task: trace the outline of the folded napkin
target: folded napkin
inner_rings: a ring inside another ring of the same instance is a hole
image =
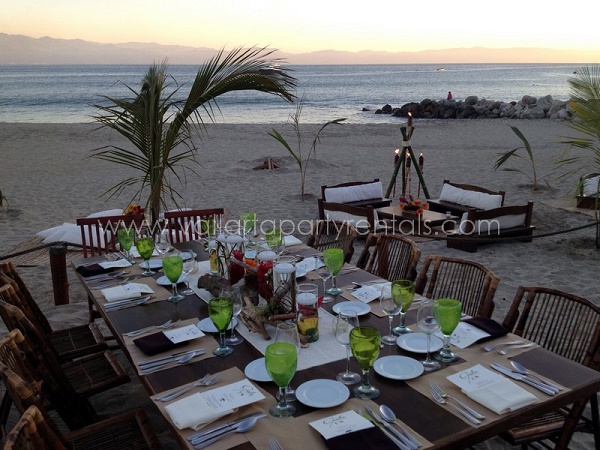
[[[115,286],[108,288],[102,289],[101,292],[105,298],[108,302],[112,302],[122,300],[137,298],[142,296],[142,294],[151,294],[155,292],[148,286],[144,284],[138,283],[129,283],[125,285]]]
[[[188,344],[188,341],[183,341],[178,343],[174,343],[162,332],[158,332],[142,337],[138,338],[133,341],[135,345],[147,355],[150,356],[177,348],[182,346]]]
[[[502,414],[507,412],[516,410],[534,403],[539,400],[537,397],[508,379],[503,378],[481,387],[465,392],[467,396],[484,406],[498,414]]]
[[[473,317],[475,318],[464,319],[463,322],[468,323],[486,332],[491,335],[489,337],[481,338],[476,342],[483,342],[499,337],[506,335],[509,331],[500,324],[494,320],[489,318],[483,317]]]
[[[124,258],[120,258],[120,259],[113,261],[108,261],[100,262],[99,265],[105,269],[110,268],[119,268],[128,267],[132,265],[128,260]]]
[[[285,247],[292,246],[302,244],[302,241],[299,239],[291,235],[287,235],[283,237],[283,243]]]
[[[114,268],[110,267],[106,268],[101,266],[101,265],[99,263],[76,267],[76,271],[84,277],[94,276],[112,272]]]
[[[191,428],[197,430],[203,426],[217,419],[233,412],[232,409],[222,411],[222,410],[217,411],[209,405],[206,399],[200,393],[196,393],[166,406],[165,409],[173,422],[179,429]]]
[[[359,448],[362,450],[377,450],[386,448],[390,448],[391,443],[388,437],[377,427],[373,427],[345,434],[324,440],[326,447],[331,450],[346,450],[352,448]]]
[[[138,249],[134,246],[132,246],[130,250],[130,253],[132,257],[137,258],[141,258],[141,256],[137,250]],[[153,250],[152,256],[157,256],[160,254],[156,251],[158,250]]]

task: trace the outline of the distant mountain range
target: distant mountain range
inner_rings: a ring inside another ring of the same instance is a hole
[[[216,54],[219,49],[150,43],[131,43],[106,44],[76,39],[71,40],[46,37],[38,38],[0,33],[0,65],[98,64],[148,64],[168,58],[169,64],[200,64]],[[365,51],[353,52],[329,50],[296,54],[277,51],[273,56],[285,59],[290,64],[300,65],[309,64],[409,64],[416,63],[429,64],[474,63],[587,63],[600,62],[600,51],[590,51],[560,50],[537,48],[517,48],[495,49],[475,47],[412,52],[399,52]]]

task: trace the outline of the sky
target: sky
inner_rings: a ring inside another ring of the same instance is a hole
[[[530,47],[577,50],[600,50],[600,28],[597,23],[600,4],[597,0],[573,0],[566,2],[531,0],[505,0],[498,2],[463,0],[456,1],[440,0],[378,0],[374,1],[338,0],[117,0],[0,0],[0,33],[20,34],[36,38],[46,36],[62,39],[80,39],[105,43],[140,42],[229,49],[240,46],[267,46],[291,53],[302,53],[322,50],[357,51],[367,50],[397,52],[479,47],[497,48]]]

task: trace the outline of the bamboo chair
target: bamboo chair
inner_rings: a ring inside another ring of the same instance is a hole
[[[27,353],[27,359],[33,369],[33,373],[39,373],[43,381],[57,380],[56,385],[59,390],[63,384],[69,384],[76,395],[85,398],[118,386],[130,381],[130,378],[118,362],[112,352],[106,351],[82,357],[66,363],[60,363],[55,351],[49,343],[25,316],[20,309],[2,300],[0,304],[0,314],[10,329],[18,329],[28,339],[21,350]],[[4,297],[4,290],[12,291],[12,287],[6,286],[0,289],[0,298]]]
[[[5,385],[7,393],[11,396],[18,412],[24,416],[32,408],[36,408],[35,418],[37,430],[42,430],[43,444],[40,448],[107,449],[127,448],[136,449],[153,449],[160,448],[160,444],[143,410],[137,409],[93,424],[78,430],[64,433],[60,431],[59,427],[46,411],[40,401],[39,393],[17,374],[4,364],[0,364],[0,375]]]
[[[473,317],[478,316],[491,318],[495,305],[493,300],[500,278],[482,264],[464,259],[429,255],[425,260],[415,284],[415,292],[431,299],[444,298],[450,298],[458,300],[462,303],[462,312]]]
[[[358,235],[358,231],[353,225],[348,222],[337,221],[333,220],[316,220],[313,224],[307,243],[308,246],[316,249],[322,251],[328,248],[341,248],[344,252],[344,259],[346,263],[349,263],[354,253],[354,242]]]
[[[366,241],[365,246],[357,262],[357,267],[365,270],[377,276],[391,281],[395,280],[406,279],[414,281],[417,274],[416,268],[420,258],[421,252],[417,245],[411,240],[403,236],[396,234],[375,233],[369,235]]]
[[[82,356],[106,350],[108,346],[99,328],[93,323],[86,324],[63,329],[53,330],[49,322],[33,298],[31,293],[11,262],[0,263],[0,287],[11,284],[17,296],[7,297],[6,301],[10,302],[21,309],[30,321],[47,337],[59,356],[61,361],[67,361]]]
[[[126,215],[108,216],[89,218],[80,218],[75,221],[80,228],[82,242],[83,254],[84,258],[100,255],[117,251],[117,231],[119,227],[134,227],[137,229],[142,228],[145,218],[144,214],[135,214],[131,215]]]
[[[600,308],[584,298],[568,293],[553,289],[541,287],[526,287],[520,286],[502,325],[515,334],[537,343],[546,349],[578,363],[600,371]],[[597,393],[590,398],[591,410],[591,419],[582,416],[586,401],[573,405],[570,410],[565,408],[544,415],[499,435],[512,445],[520,445],[524,450],[535,441],[550,440],[555,442],[558,435],[565,426],[570,432],[569,439],[576,429],[594,433],[595,449],[600,447],[600,431]]]
[[[215,224],[212,226],[216,226],[221,222],[226,210],[222,208],[217,208],[213,209],[203,209],[187,210],[169,211],[164,213],[164,219],[169,230],[171,238],[174,243],[181,243],[206,237],[210,228],[209,222],[214,220]]]
[[[68,449],[67,444],[61,440],[47,423],[44,418],[40,410],[35,406],[30,406],[25,412],[11,431],[7,436],[3,448],[6,450],[37,450],[44,449],[59,450]]]

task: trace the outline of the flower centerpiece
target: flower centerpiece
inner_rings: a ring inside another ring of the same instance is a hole
[[[133,215],[140,214],[144,213],[145,209],[139,205],[137,204],[132,203],[127,206],[123,212],[123,215]]]
[[[422,200],[418,199],[414,199],[414,198],[410,193],[408,198],[404,197],[399,197],[400,204],[400,208],[404,211],[411,212],[421,216],[424,210],[428,209],[428,204]]]

